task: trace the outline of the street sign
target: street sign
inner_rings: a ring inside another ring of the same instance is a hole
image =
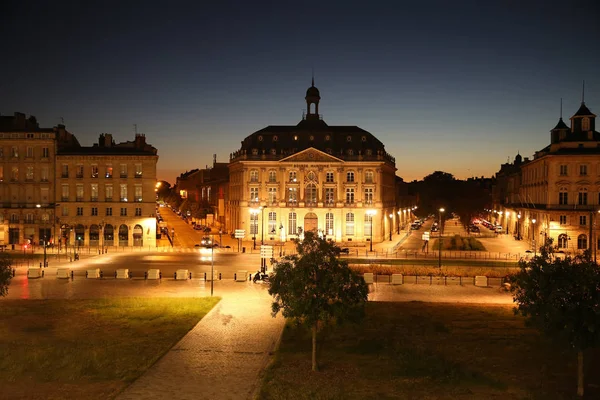
[[[234,233],[234,236],[236,239],[240,239],[244,238],[245,234],[245,230],[241,229],[236,229]]]
[[[273,258],[274,251],[273,250],[273,246],[269,245],[262,245],[261,248],[261,258],[265,259],[269,259]]]

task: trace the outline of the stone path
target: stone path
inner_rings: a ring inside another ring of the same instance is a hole
[[[227,296],[208,314],[176,345],[161,359],[143,375],[117,397],[117,400],[150,399],[195,399],[251,399],[260,386],[259,378],[278,342],[284,325],[284,319],[280,316],[273,318],[270,313],[270,298],[266,290],[258,285]]]

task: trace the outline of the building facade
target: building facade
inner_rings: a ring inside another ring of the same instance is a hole
[[[571,127],[567,126],[560,117],[558,124],[551,130],[551,143],[540,151],[536,152],[533,159],[518,160],[518,168],[506,168],[502,178],[506,181],[506,188],[498,191],[493,212],[495,218],[512,233],[519,235],[530,242],[533,247],[538,247],[548,238],[553,239],[553,245],[566,252],[574,253],[589,249],[594,251],[598,248],[597,231],[597,220],[600,209],[600,133],[595,130],[595,116],[582,101],[580,108],[570,119]]]
[[[0,245],[12,245],[19,246],[32,243],[53,242],[55,235],[55,168],[54,163],[57,151],[64,146],[78,145],[76,138],[65,130],[63,124],[53,128],[40,128],[34,116],[26,118],[25,114],[15,112],[14,116],[0,116]]]
[[[155,190],[156,178],[157,150],[146,142],[145,134],[136,134],[135,140],[116,144],[110,134],[101,134],[98,143],[88,147],[80,146],[72,146],[61,149],[55,158],[57,229],[60,233],[60,246],[67,246],[101,248],[112,246],[133,247],[156,247],[156,199]]]
[[[385,151],[384,145],[370,133],[356,126],[331,126],[325,123],[319,111],[320,92],[313,84],[306,92],[307,111],[298,125],[282,126],[269,126],[254,133],[244,139],[240,149],[230,155],[229,172],[229,199],[226,212],[227,230],[244,229],[246,240],[253,239],[271,243],[302,237],[303,232],[313,230],[326,237],[345,244],[387,240],[392,231],[396,231],[400,216],[406,214],[403,209],[399,214],[395,199],[395,159]]]

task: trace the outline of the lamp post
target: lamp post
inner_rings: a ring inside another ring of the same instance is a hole
[[[376,210],[374,209],[370,209],[368,210],[367,211],[367,215],[370,216],[370,252],[374,251],[373,250],[372,246],[373,240],[373,216],[376,215]]]
[[[517,240],[520,240],[520,221],[521,215],[519,212],[517,215]]]
[[[401,210],[398,210],[397,213],[398,217],[397,218],[397,233],[399,236],[400,230],[400,222]]]
[[[532,236],[532,242],[534,249],[534,257],[536,256],[537,252],[536,246],[535,243],[535,226],[536,220],[535,218],[531,220],[532,224],[533,233]]]
[[[506,216],[505,222],[506,224],[506,233],[508,236],[509,232],[509,220],[510,212],[508,211],[507,210],[505,214]]]
[[[261,206],[260,208],[262,212],[261,215],[261,246],[264,245],[264,210],[268,207],[266,206]]]
[[[442,228],[443,226],[441,218],[442,213],[446,210],[444,208],[440,208],[439,211],[439,216],[440,230],[439,241],[438,268],[441,268],[441,262],[442,244]]]
[[[389,215],[390,220],[389,227],[389,240],[392,241],[392,229],[393,219],[393,215],[391,212]]]
[[[215,237],[211,238],[211,297],[213,296],[214,276],[214,238]]]

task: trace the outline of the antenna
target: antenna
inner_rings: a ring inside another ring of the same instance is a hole
[[[585,80],[583,80],[582,91],[582,103],[584,103],[585,87]]]
[[[312,86],[314,86],[314,65],[312,68]]]
[[[135,133],[137,136],[138,131],[137,130],[137,124],[133,124]]]
[[[560,103],[560,119],[562,119],[562,98],[561,96]]]
[[[65,118],[61,117],[60,116],[61,124],[64,125],[64,119]]]

